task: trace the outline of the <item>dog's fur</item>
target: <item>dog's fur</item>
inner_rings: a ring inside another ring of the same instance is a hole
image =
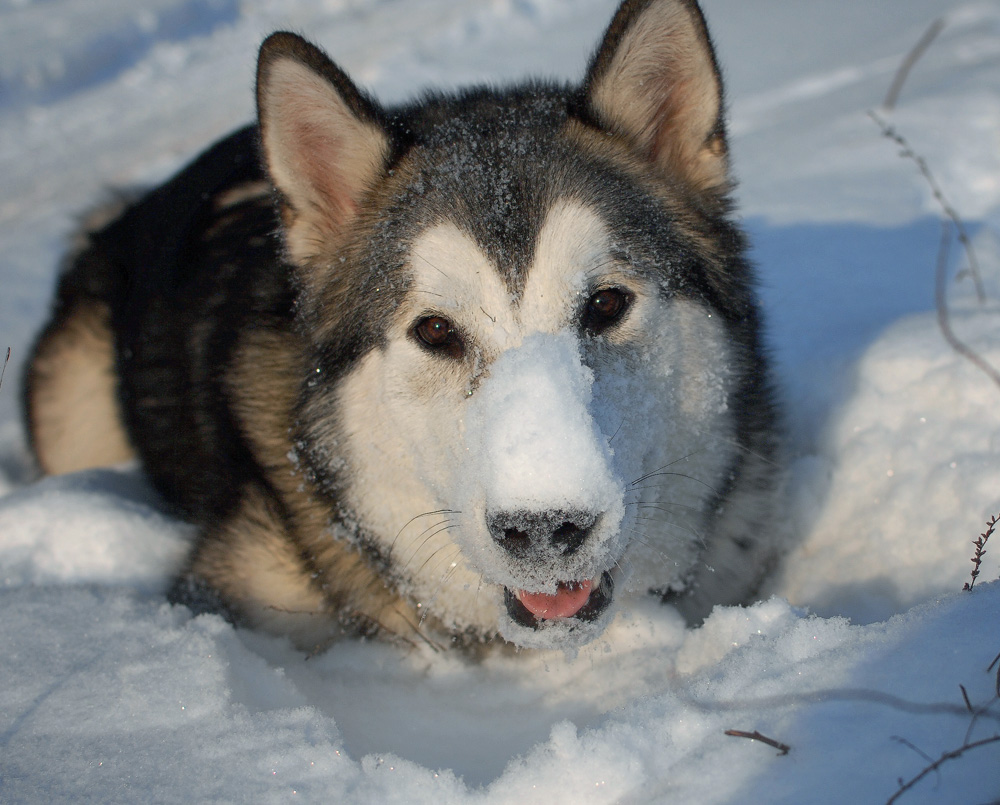
[[[716,604],[746,601],[776,556],[774,412],[745,240],[731,217],[731,184],[720,75],[701,11],[694,0],[626,0],[616,14],[579,88],[530,83],[503,90],[478,88],[386,109],[365,95],[319,50],[293,34],[275,33],[261,46],[257,88],[259,123],[216,144],[170,181],[86,232],[61,279],[51,320],[38,341],[26,379],[26,413],[33,447],[42,470],[55,474],[138,458],[164,499],[201,532],[171,598],[316,645],[347,629],[474,645],[500,634],[521,646],[585,643],[603,628],[623,590],[650,592],[675,602],[694,621]]]

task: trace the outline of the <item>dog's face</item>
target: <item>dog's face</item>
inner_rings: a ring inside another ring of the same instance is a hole
[[[728,356],[720,320],[702,302],[669,293],[615,252],[616,240],[596,212],[568,199],[551,207],[542,223],[525,281],[517,294],[471,236],[450,220],[435,224],[418,234],[410,248],[403,296],[389,321],[383,346],[369,351],[338,385],[335,400],[318,404],[339,412],[344,504],[365,527],[398,584],[419,604],[451,626],[489,634],[496,628],[519,644],[546,644],[564,632],[582,640],[602,628],[616,590],[630,574],[641,588],[678,581],[696,552],[699,517],[733,446],[713,441],[712,433],[727,432]]]
[[[699,552],[699,527],[721,493],[734,458],[730,401],[739,354],[727,335],[746,301],[726,287],[739,238],[708,223],[725,202],[727,172],[717,72],[697,6],[677,1],[626,3],[615,18],[580,92],[534,86],[513,93],[475,92],[386,113],[373,106],[315,49],[291,35],[275,35],[262,49],[258,91],[264,153],[283,204],[286,248],[300,287],[299,324],[315,350],[314,368],[303,384],[298,439],[317,483],[334,498],[362,546],[401,593],[446,630],[481,638],[499,632],[519,645],[571,645],[589,640],[603,628],[621,589],[680,586]]]

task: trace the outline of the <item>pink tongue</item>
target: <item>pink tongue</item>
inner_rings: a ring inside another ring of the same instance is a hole
[[[520,602],[537,618],[545,620],[570,617],[576,614],[589,600],[592,584],[590,580],[576,582],[558,583],[556,594],[530,593],[523,591],[519,591],[517,596]]]

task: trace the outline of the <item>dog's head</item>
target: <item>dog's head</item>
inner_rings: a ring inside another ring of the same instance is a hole
[[[292,34],[275,34],[264,43],[259,63],[258,96],[262,150],[280,200],[286,253],[299,289],[297,320],[315,356],[301,396],[298,440],[318,486],[335,500],[361,547],[412,605],[455,633],[484,637],[499,631],[517,644],[544,646],[585,642],[602,629],[627,578],[635,588],[679,586],[698,555],[705,516],[718,501],[733,459],[729,404],[741,355],[729,336],[752,316],[739,236],[727,221],[729,180],[719,75],[701,13],[692,0],[625,1],[614,18],[579,89],[532,84],[505,91],[479,89],[386,111],[364,95],[320,51]]]

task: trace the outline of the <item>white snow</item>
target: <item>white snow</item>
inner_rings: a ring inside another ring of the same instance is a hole
[[[887,115],[923,157],[971,231],[989,299],[975,302],[959,247],[952,246],[948,287],[956,333],[996,366],[1000,356],[1000,0],[884,0],[880,3],[704,0],[729,85],[734,157],[789,419],[793,464],[788,516],[801,531],[801,541],[754,608],[718,608],[700,629],[686,630],[672,612],[648,602],[633,605],[572,660],[557,652],[497,653],[478,665],[432,650],[351,641],[308,659],[283,642],[166,606],[162,592],[183,555],[189,529],[162,516],[135,468],[30,483],[17,401],[19,365],[47,306],[55,269],[76,216],[110,187],[157,181],[210,141],[251,117],[254,54],[262,35],[281,26],[303,31],[380,97],[396,101],[426,85],[540,74],[576,78],[613,9],[614,0],[120,0],[1,0],[0,13],[0,345],[14,350],[0,393],[0,728],[0,802],[330,801],[370,803],[560,802],[809,803],[882,802],[943,754],[1000,733],[996,656],[1000,651],[1000,536],[988,546],[977,588],[965,593],[974,541],[1000,503],[1000,389],[943,342],[932,309],[942,213],[926,182],[865,114],[880,103],[904,55],[938,15],[947,25],[911,72],[895,110]],[[945,762],[900,797],[900,803],[1000,801],[1000,744],[994,741]],[[788,753],[724,731],[759,732],[791,747]]]
[[[608,447],[587,410],[592,397],[593,373],[582,363],[577,340],[565,334],[547,335],[536,334],[527,338],[519,347],[506,351],[490,366],[490,378],[469,400],[466,422],[468,442],[479,447],[473,451],[476,456],[490,456],[481,467],[469,467],[469,472],[483,476],[483,485],[488,491],[487,510],[534,511],[553,509],[565,511],[600,511],[621,523],[622,480],[612,477]]]

